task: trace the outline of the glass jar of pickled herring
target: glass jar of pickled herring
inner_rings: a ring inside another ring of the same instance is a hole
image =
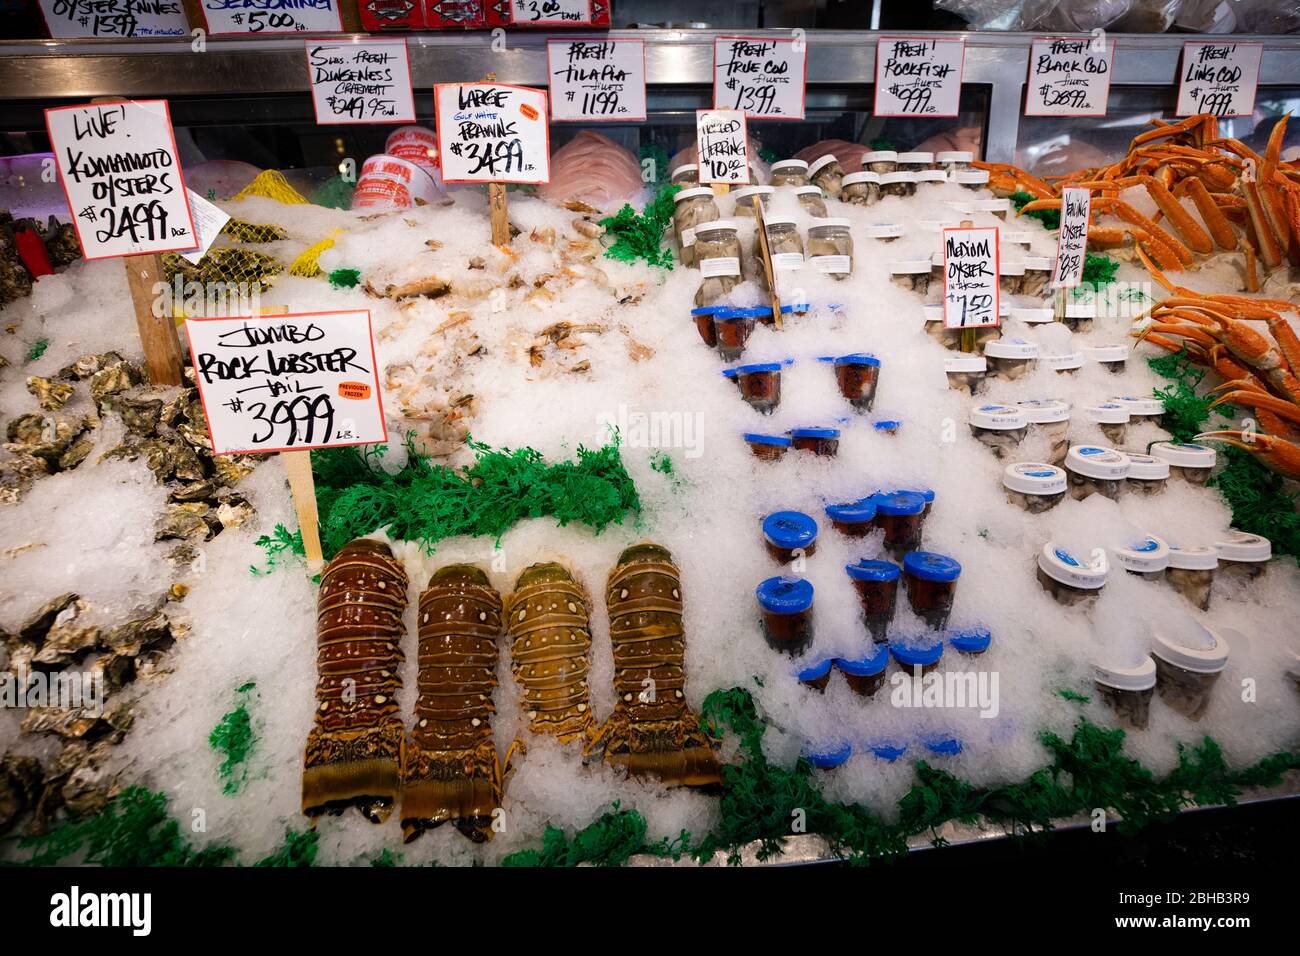
[[[868,171],[847,174],[843,177],[840,198],[842,202],[865,206],[874,205],[880,198],[880,178],[878,174]]]
[[[695,229],[695,250],[696,262],[702,278],[695,300],[696,307],[715,304],[742,282],[741,259],[741,247],[735,221],[718,219],[704,223]]]
[[[809,164],[802,160],[794,159],[778,160],[770,168],[772,186],[790,186],[794,187],[805,186],[809,184]]]
[[[755,200],[761,201],[765,204],[769,203],[775,188],[769,185],[750,185],[737,188],[732,194],[734,201],[733,211],[735,216],[748,219],[756,219],[756,211]]]
[[[1072,497],[1080,501],[1095,493],[1115,500],[1119,498],[1131,466],[1128,456],[1111,448],[1089,445],[1075,445],[1068,450],[1064,463]]]
[[[764,219],[773,269],[777,271],[794,271],[802,268],[805,264],[804,245],[794,217],[778,216],[769,216]],[[761,257],[761,249],[758,235],[756,230],[754,239],[753,252],[756,258]],[[766,286],[765,276],[760,270],[760,274]]]
[[[696,231],[701,224],[720,219],[720,215],[712,190],[707,187],[682,189],[674,195],[674,228],[681,250],[681,258],[684,265],[693,265],[696,260],[694,245],[696,240]]]
[[[834,199],[839,197],[841,191],[844,172],[837,159],[833,154],[828,153],[811,162],[808,171],[810,183],[819,186],[827,197]]]
[[[861,168],[882,175],[894,172],[898,164],[898,152],[890,150],[881,150],[864,153],[861,162]]]

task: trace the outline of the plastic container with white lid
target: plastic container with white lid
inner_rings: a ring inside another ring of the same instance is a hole
[[[1214,543],[1219,561],[1219,570],[1235,576],[1251,579],[1260,576],[1272,556],[1271,542],[1266,537],[1232,529]]]
[[[915,173],[899,170],[897,171],[880,174],[880,193],[882,198],[888,196],[902,198],[912,195],[915,189],[916,182]]]
[[[1121,725],[1129,729],[1144,729],[1148,726],[1150,701],[1154,693],[1157,680],[1157,665],[1150,655],[1144,655],[1142,660],[1134,666],[1109,662],[1094,664],[1094,684],[1099,694],[1115,713]]]
[[[712,190],[707,186],[681,189],[673,197],[675,205],[673,219],[674,232],[678,240],[681,251],[681,259],[684,265],[694,265],[697,260],[694,247],[698,228],[705,223],[718,220],[720,213]]]
[[[841,280],[852,272],[854,249],[848,219],[840,217],[826,217],[811,219],[808,226],[808,238],[805,244],[809,264],[819,272]]]
[[[901,152],[897,153],[897,162],[915,165],[928,165],[935,162],[935,153],[928,151],[912,151],[910,152]]]
[[[1031,246],[1034,237],[1034,233],[1026,230],[1014,230],[1004,229],[1000,231],[1000,238],[1003,243],[1025,246]],[[1044,259],[1048,264],[1048,269],[1052,263],[1045,257],[1035,257]]]
[[[795,194],[802,208],[806,210],[814,217],[824,217],[829,213],[825,203],[825,195],[820,187],[812,184],[795,187]]]
[[[831,153],[827,153],[809,163],[808,175],[811,182],[821,187],[828,198],[838,198],[841,190],[841,184],[844,173],[835,155]]]
[[[1037,576],[1040,583],[1057,602],[1066,606],[1076,605],[1096,597],[1107,582],[1109,566],[1104,550],[1097,549],[1091,556],[1082,558],[1064,547],[1059,547],[1049,540],[1037,554]]]
[[[1108,371],[1117,374],[1124,371],[1129,354],[1129,350],[1127,346],[1119,344],[1104,344],[1083,347],[1082,352],[1089,360],[1105,366]]]
[[[958,170],[952,174],[953,181],[975,191],[985,188],[989,182],[990,176],[987,170],[972,169],[970,170]]]
[[[698,183],[698,164],[683,164],[672,170],[670,174],[670,182],[675,183]]]
[[[1149,449],[1150,454],[1170,464],[1171,477],[1182,479],[1194,484],[1203,485],[1208,481],[1217,459],[1217,454],[1213,448],[1198,444],[1173,441],[1155,442]]]
[[[1165,490],[1170,472],[1168,463],[1149,455],[1132,452],[1125,452],[1130,460],[1130,470],[1126,478],[1128,490],[1148,495],[1157,494]]]
[[[1169,565],[1167,575],[1170,584],[1194,606],[1201,610],[1208,610],[1214,577],[1219,564],[1216,548],[1207,546],[1194,546],[1182,547],[1171,544]]]
[[[734,214],[748,218],[754,218],[756,212],[754,202],[756,198],[765,201],[769,199],[775,192],[774,186],[766,185],[747,185],[735,189],[731,194],[734,201]]]
[[[1008,502],[1016,505],[1032,514],[1043,513],[1063,501],[1067,488],[1067,476],[1063,469],[1049,463],[1031,462],[1019,462],[1008,465],[1004,470],[1002,480]]]
[[[1096,316],[1096,308],[1095,303],[1088,301],[1067,301],[1063,318],[1064,323],[1070,327],[1072,331],[1083,332],[1091,328],[1092,323]]]
[[[1202,628],[1208,639],[1208,646],[1201,648],[1189,647],[1157,630],[1153,635],[1152,651],[1157,673],[1157,690],[1162,700],[1172,708],[1191,720],[1199,720],[1207,709],[1213,687],[1226,666],[1229,654],[1227,643],[1218,634],[1207,628]]]
[[[1025,265],[1022,259],[1001,258],[998,265],[999,279],[999,285],[1002,292],[1008,295],[1019,294],[1022,288],[1025,271]]]
[[[1162,579],[1170,561],[1170,547],[1163,539],[1153,535],[1146,536],[1125,546],[1113,546],[1111,550],[1116,564],[1130,573],[1152,580]]]
[[[1022,338],[1008,338],[1004,336],[984,344],[984,355],[989,361],[990,371],[995,375],[1006,380],[1015,380],[1028,373],[1039,354],[1039,346]]]
[[[1110,448],[1091,445],[1075,445],[1068,450],[1064,463],[1069,479],[1072,497],[1082,500],[1095,492],[1113,499],[1118,499],[1131,465],[1128,455]]]
[[[950,181],[948,174],[944,169],[920,169],[914,173],[917,183],[942,183]]]
[[[1069,447],[1068,434],[1071,409],[1069,404],[1063,401],[1048,399],[1032,399],[1018,402],[1017,406],[1023,410],[1034,436],[1044,439],[1048,444],[1049,451],[1048,462],[1058,466],[1064,459]]]
[[[1010,317],[1027,324],[1038,324],[1054,322],[1055,317],[1054,310],[1050,307],[1010,307]]]
[[[898,159],[898,152],[890,150],[882,150],[864,153],[861,160],[861,168],[879,173],[889,173],[895,170]]]
[[[866,224],[864,231],[866,237],[888,242],[901,237],[904,233],[904,225],[897,223],[876,222]]]
[[[1043,355],[1040,360],[1044,367],[1062,374],[1071,374],[1078,371],[1083,365],[1083,356],[1079,351],[1060,355]]]
[[[1114,396],[1108,400],[1122,405],[1129,411],[1131,420],[1149,421],[1157,425],[1161,423],[1165,409],[1163,401],[1154,397]]]
[[[975,354],[959,353],[945,358],[945,371],[950,388],[960,390],[968,390],[971,395],[977,394],[983,385],[987,369],[987,361],[983,356]]]
[[[1026,269],[1020,292],[1023,296],[1042,296],[1048,289],[1054,264],[1052,258],[1037,256],[1024,256],[1023,261]],[[1030,235],[1026,233],[1013,233],[1013,235]]]
[[[968,421],[972,435],[991,449],[999,459],[1015,450],[1027,434],[1028,422],[1022,409],[1013,405],[988,404],[970,409]]]
[[[962,166],[968,167],[974,160],[974,153],[970,151],[940,151],[935,153],[935,161],[940,164]]]
[[[1127,427],[1130,417],[1128,410],[1122,405],[1112,402],[1104,402],[1095,404],[1082,405],[1077,408],[1079,419],[1097,424],[1107,439],[1116,445],[1124,444],[1127,433]]]
[[[917,258],[891,261],[887,265],[891,282],[900,288],[910,291],[915,291],[923,295],[928,294],[931,276],[932,262],[931,258]]]
[[[803,186],[808,184],[808,172],[809,164],[803,160],[793,159],[775,161],[770,168],[773,186]]]
[[[986,212],[1005,220],[1011,211],[1011,202],[1009,198],[975,199],[972,204],[975,212]]]
[[[842,202],[866,206],[873,205],[880,197],[880,175],[870,171],[862,171],[845,175],[842,180],[840,198]]]

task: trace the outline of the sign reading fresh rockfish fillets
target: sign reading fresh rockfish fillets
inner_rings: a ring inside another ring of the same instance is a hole
[[[1263,45],[1256,43],[1221,41],[1207,42],[1195,41],[1184,43],[1182,54],[1177,116],[1208,113],[1221,117],[1248,116],[1253,112]]]
[[[737,110],[697,110],[697,155],[699,182],[703,184],[745,184],[749,182],[748,155],[748,140],[745,113]]]
[[[312,32],[318,33],[343,32],[338,0],[201,0],[200,8],[212,34],[266,34]]]
[[[960,39],[882,38],[878,41],[876,57],[875,116],[908,116],[953,117],[958,116],[964,59],[964,41]]]
[[[388,123],[411,123],[416,120],[406,41],[401,39],[370,39],[363,43],[306,41],[307,64],[317,124]]]
[[[549,143],[546,92],[532,88],[490,83],[463,83],[435,85],[435,109],[440,160],[444,182],[489,182],[544,183],[549,181]]]
[[[776,119],[804,119],[805,112],[806,44],[792,39],[721,37],[714,40],[714,108],[742,110],[749,118]]]
[[[1086,255],[1090,213],[1090,192],[1085,188],[1067,187],[1062,190],[1061,219],[1056,260],[1050,285],[1054,288],[1074,288],[1081,284]]]
[[[198,245],[165,99],[60,107],[45,110],[46,122],[61,179],[85,259],[97,259],[136,254],[191,250]]]
[[[642,120],[646,119],[646,91],[644,42],[637,40],[583,40],[550,40],[547,45],[551,114],[553,121]]]
[[[956,329],[995,326],[999,324],[1000,293],[999,284],[1000,256],[998,231],[996,227],[950,228],[944,230],[944,328]]]
[[[214,453],[227,454],[298,450],[385,442],[387,438],[368,310],[188,320],[186,330]]]
[[[1115,44],[1110,39],[1072,38],[1039,38],[1032,42],[1026,91],[1025,116],[1100,116],[1106,113]]]
[[[71,38],[176,36],[187,36],[190,28],[180,0],[40,0],[40,8],[51,37],[58,39]]]

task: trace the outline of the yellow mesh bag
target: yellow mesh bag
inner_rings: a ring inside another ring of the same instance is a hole
[[[278,170],[264,170],[233,198],[237,200],[255,196],[270,198],[284,204],[309,204],[309,201],[294,189]]]
[[[221,232],[236,242],[254,244],[267,243],[287,239],[289,234],[278,226],[271,224],[259,224],[231,218]]]
[[[335,239],[327,238],[310,246],[297,257],[290,266],[289,271],[292,275],[303,277],[314,277],[320,275],[322,271],[318,263],[318,259],[323,252],[335,245]]]
[[[174,252],[162,256],[165,280],[170,284],[174,282],[176,276],[180,274],[186,282],[192,281],[202,283],[247,283],[248,290],[260,292],[269,286],[271,278],[283,271],[283,265],[274,258],[255,251],[234,247],[209,250],[196,267]]]

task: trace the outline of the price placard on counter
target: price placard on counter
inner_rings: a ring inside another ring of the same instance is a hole
[[[910,116],[953,117],[958,116],[964,60],[964,40],[923,38],[889,37],[878,40],[876,57],[875,116]]]
[[[1253,112],[1263,46],[1258,43],[1225,41],[1210,42],[1194,41],[1183,44],[1177,114],[1182,117],[1206,112],[1220,117],[1248,116]]]
[[[513,0],[513,26],[569,26],[590,25],[592,21],[591,5],[590,0]]]
[[[230,454],[286,451],[376,443],[387,441],[369,311],[359,310],[239,318],[189,319],[185,324],[196,376],[215,454]]]
[[[749,182],[748,138],[745,114],[737,110],[697,110],[697,156],[699,183],[704,184],[745,184]]]
[[[187,36],[190,29],[181,0],[40,0],[39,7],[51,37],[57,39],[69,38]]]
[[[279,2],[275,0],[201,0],[200,7],[211,34],[243,34],[326,33],[343,31],[338,0],[295,0],[291,2]]]
[[[1109,39],[1079,38],[1040,38],[1032,41],[1026,92],[1025,116],[1102,116],[1106,114],[1114,52],[1114,42]]]
[[[549,40],[547,46],[551,118],[558,121],[646,120],[646,87],[644,42],[637,40],[574,40]]]
[[[999,235],[996,227],[948,228],[944,230],[944,324],[946,329],[957,329],[999,326],[1000,291],[999,282],[1000,259]]]
[[[483,182],[544,183],[549,181],[549,141],[546,92],[532,88],[490,83],[435,85],[435,110],[440,160],[444,182]]]
[[[1057,255],[1050,286],[1054,288],[1069,289],[1081,284],[1087,249],[1091,196],[1089,190],[1076,187],[1067,187],[1062,190],[1061,222],[1059,231]]]
[[[129,102],[58,107],[45,110],[46,124],[69,207],[85,259],[190,250],[198,245],[176,148],[167,102],[160,99]]]
[[[731,109],[743,111],[748,118],[802,120],[805,114],[806,44],[792,39],[778,39],[735,37],[717,37],[714,42],[714,109]]]
[[[371,39],[363,43],[306,41],[307,64],[317,124],[392,123],[414,123],[416,118],[406,39]]]

